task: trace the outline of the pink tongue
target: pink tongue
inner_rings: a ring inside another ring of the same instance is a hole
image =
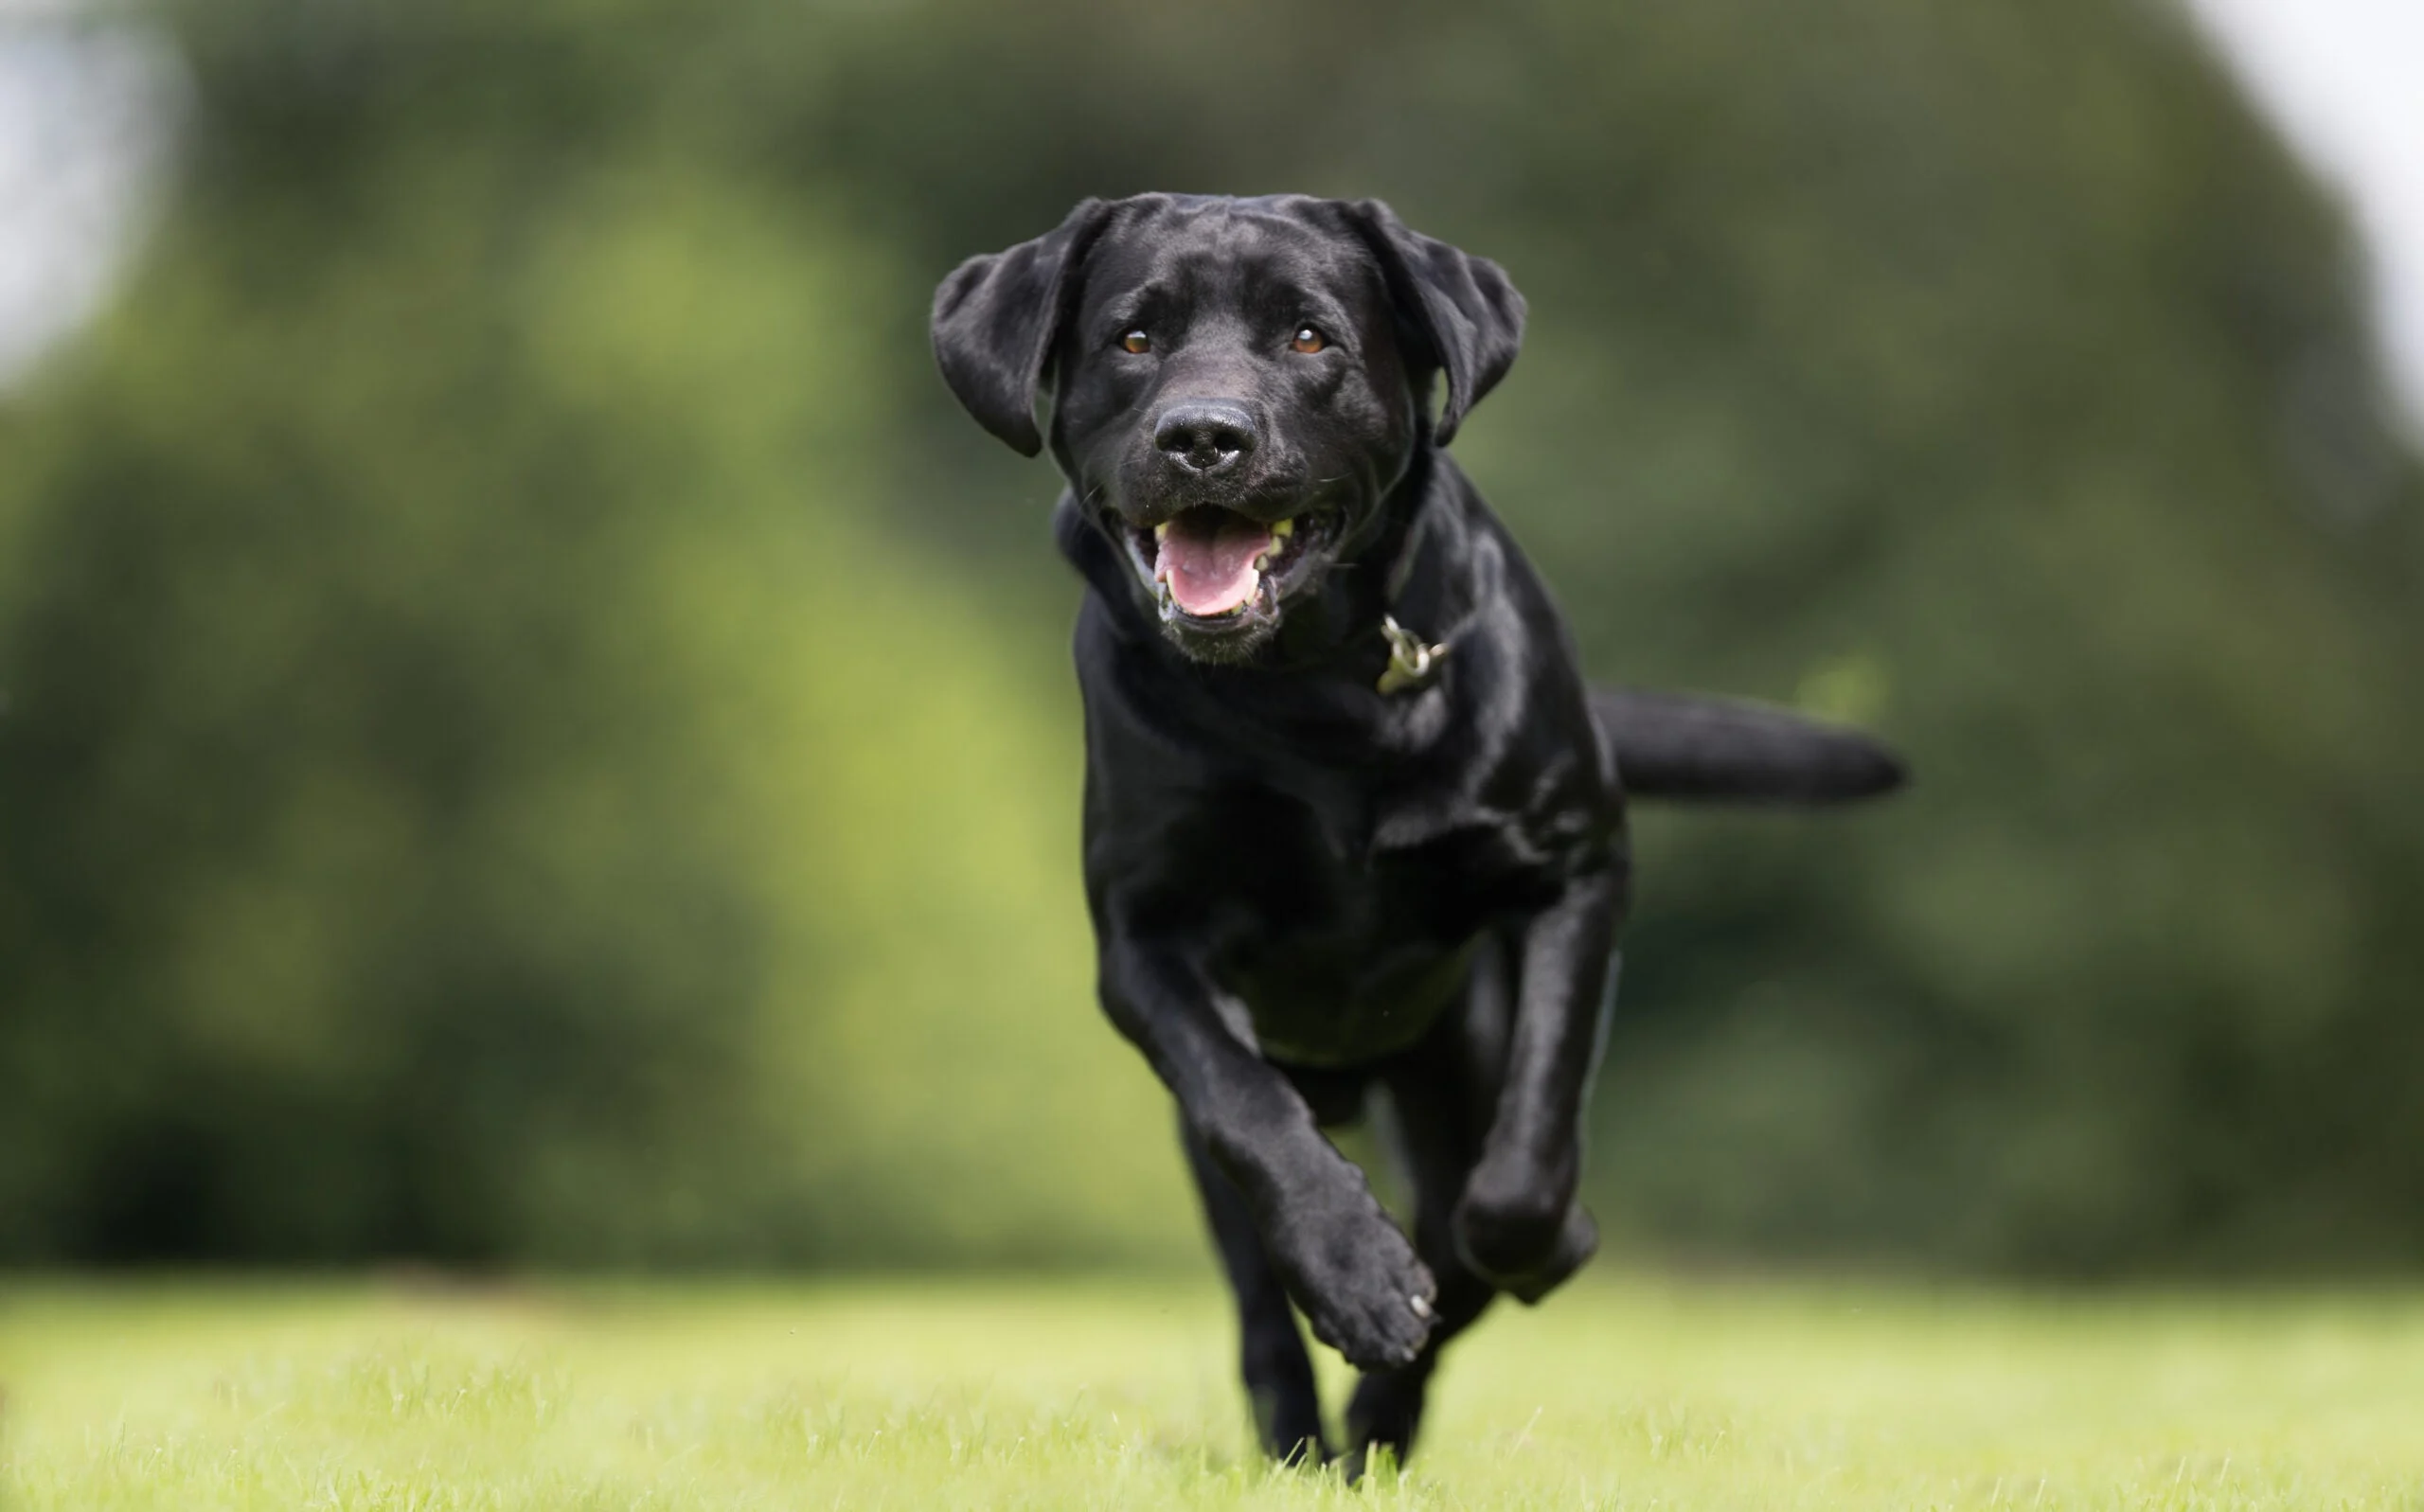
[[[1161,541],[1156,566],[1157,577],[1167,582],[1172,598],[1189,614],[1207,616],[1229,613],[1249,601],[1259,578],[1254,560],[1272,543],[1269,527],[1225,509],[1202,508],[1179,516]]]

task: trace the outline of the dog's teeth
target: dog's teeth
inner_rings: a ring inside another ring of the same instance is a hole
[[[1172,528],[1172,522],[1166,521],[1156,525],[1153,530],[1154,539],[1158,543],[1164,541]]]
[[[1284,551],[1288,540],[1292,534],[1295,523],[1292,517],[1271,524],[1268,527],[1271,543],[1254,559],[1257,568],[1262,567]]]

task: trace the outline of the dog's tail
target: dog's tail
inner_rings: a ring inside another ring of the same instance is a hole
[[[1904,762],[1882,743],[1853,730],[1819,721],[1781,708],[1735,700],[1596,687],[1590,690],[1591,709],[1628,795],[1688,801],[1823,805],[1884,794],[1903,785],[1908,775]]]

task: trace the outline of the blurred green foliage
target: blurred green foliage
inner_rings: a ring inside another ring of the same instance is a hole
[[[1458,451],[1556,581],[1598,675],[1777,697],[1877,723],[1915,756],[1921,785],[1890,808],[1834,817],[1645,815],[1643,883],[1592,1181],[1613,1243],[1634,1250],[2047,1271],[2362,1267],[2424,1260],[2423,946],[2424,482],[2380,406],[2341,225],[2168,10],[2136,0],[1715,0],[1693,6],[1499,5],[735,4],[706,10],[652,0],[227,0],[156,11],[193,76],[174,196],[131,285],[98,329],[0,413],[0,1256],[867,1265],[1138,1261],[1197,1250],[1158,1088],[1094,1012],[1076,858],[1077,713],[1060,659],[1074,594],[1042,529],[1055,481],[968,425],[926,366],[925,295],[957,258],[1041,232],[1078,196],[1159,188],[1381,195],[1419,227],[1502,260],[1532,300],[1531,344]]]

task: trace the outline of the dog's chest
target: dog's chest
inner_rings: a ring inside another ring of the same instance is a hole
[[[1462,993],[1479,934],[1509,907],[1527,869],[1503,825],[1451,811],[1395,809],[1345,802],[1307,804],[1264,794],[1249,826],[1241,816],[1206,816],[1230,851],[1224,916],[1232,921],[1216,958],[1215,972],[1246,1005],[1264,1051],[1280,1058],[1315,1065],[1364,1061],[1403,1048],[1423,1033]]]

